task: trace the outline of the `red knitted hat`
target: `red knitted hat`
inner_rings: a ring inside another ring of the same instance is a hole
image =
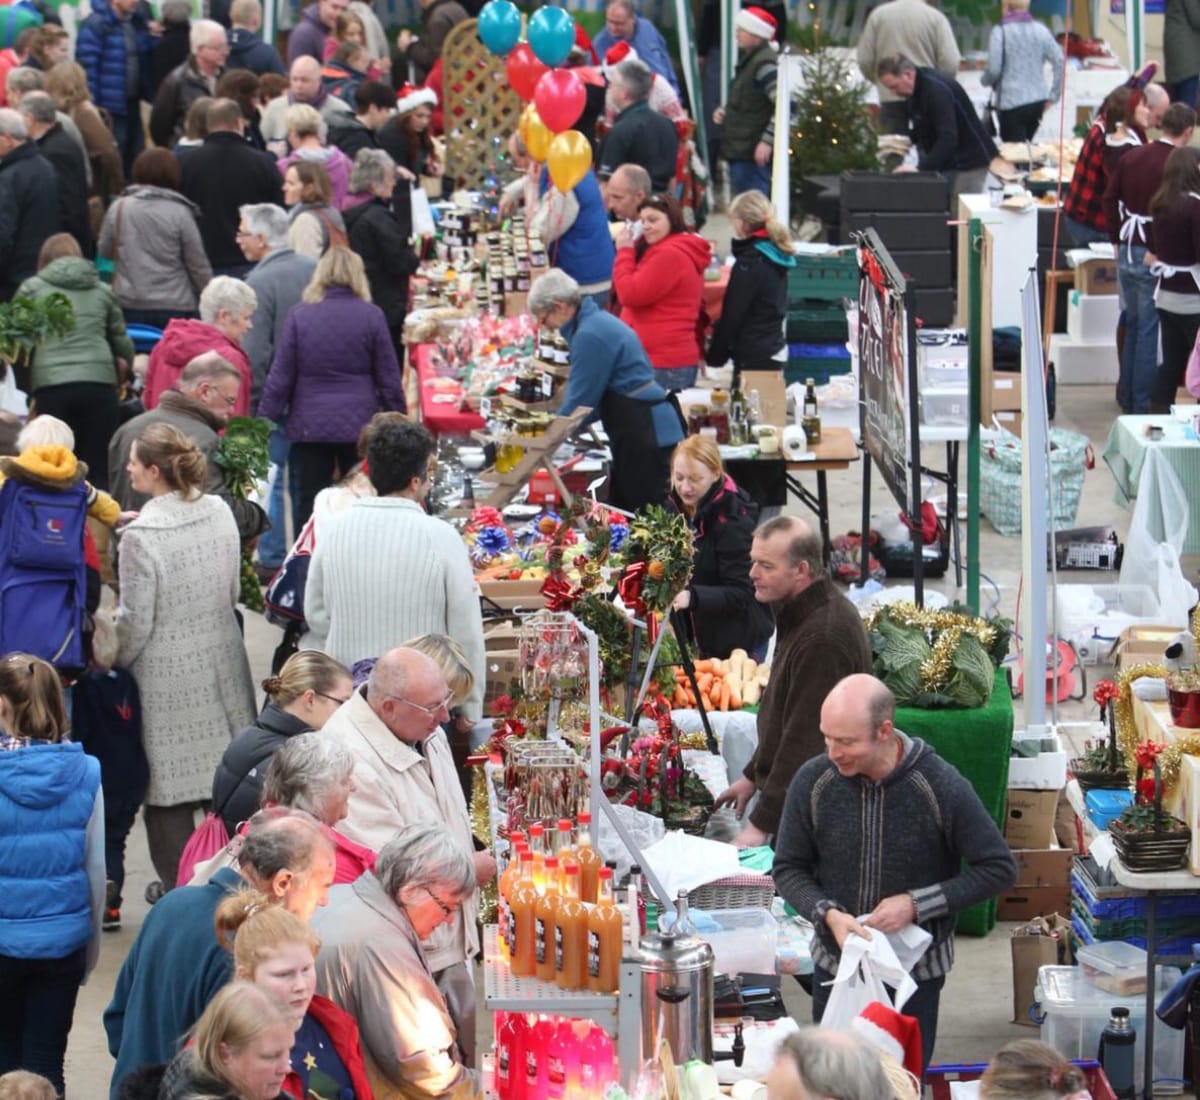
[[[920,1026],[916,1018],[904,1015],[879,1002],[873,1002],[865,1007],[851,1024],[851,1028],[877,1049],[890,1055],[920,1082],[922,1076],[923,1062]]]
[[[774,37],[777,29],[777,21],[772,15],[761,7],[751,6],[740,9],[735,18],[735,26],[758,37],[769,40]]]

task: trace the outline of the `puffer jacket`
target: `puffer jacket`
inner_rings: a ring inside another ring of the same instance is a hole
[[[98,254],[116,262],[113,287],[122,308],[146,310],[196,310],[200,293],[213,276],[206,254],[197,222],[198,208],[181,194],[167,188],[134,184],[107,211],[101,230]]]
[[[621,305],[621,317],[637,334],[655,368],[691,367],[700,364],[703,354],[699,338],[699,319],[703,296],[703,274],[712,256],[711,243],[694,233],[672,233],[654,245],[648,247],[639,259],[636,247],[618,249],[613,270],[613,286]]]
[[[320,303],[300,303],[289,312],[258,410],[258,416],[277,421],[290,405],[285,432],[291,442],[353,442],[376,411],[406,409],[398,362],[384,313],[374,304],[357,299],[348,288],[334,286]]]
[[[306,149],[293,151],[288,156],[278,159],[277,164],[281,177],[286,175],[288,167],[297,162],[308,161],[319,164],[324,168],[329,178],[333,195],[333,205],[339,210],[345,209],[349,185],[350,173],[353,166],[352,160],[336,146],[331,145],[317,150]]]
[[[124,118],[130,111],[130,99],[126,91],[126,70],[127,62],[125,38],[121,21],[111,7],[110,0],[93,0],[91,14],[79,25],[74,58],[84,68],[91,99],[99,107]],[[143,8],[139,7],[131,17],[138,47],[140,98],[148,100],[153,96],[153,53],[154,43]]]
[[[213,777],[212,800],[214,811],[222,817],[229,835],[233,836],[242,822],[246,821],[260,808],[263,779],[270,759],[291,737],[311,731],[310,727],[301,719],[287,712],[270,701],[250,726],[236,735],[224,753]]]
[[[67,256],[53,261],[21,285],[17,293],[40,299],[56,291],[67,296],[75,312],[75,326],[64,337],[50,337],[36,349],[32,366],[32,390],[36,391],[45,387],[81,382],[115,384],[117,380],[114,359],[120,357],[133,364],[134,347],[126,332],[122,313],[109,288],[100,282],[95,266],[84,258]]]
[[[217,327],[201,320],[188,318],[174,318],[168,324],[162,338],[152,350],[145,377],[142,398],[144,407],[148,410],[157,406],[163,394],[176,386],[185,367],[196,357],[209,351],[215,351],[238,368],[242,376],[238,399],[230,415],[249,416],[252,375],[249,360],[244,350]]]
[[[33,141],[25,141],[0,159],[0,300],[8,300],[22,281],[35,274],[39,251],[46,238],[61,230],[58,202],[58,182],[53,168]]]

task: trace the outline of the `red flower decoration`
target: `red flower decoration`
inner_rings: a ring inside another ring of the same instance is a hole
[[[1105,679],[1098,682],[1093,690],[1093,698],[1103,713],[1109,701],[1114,701],[1119,698],[1120,690],[1114,681]]]
[[[1152,805],[1154,801],[1156,783],[1155,778],[1151,775],[1142,778],[1137,781],[1136,788],[1136,799],[1139,804],[1144,805]]]
[[[1153,769],[1155,759],[1162,753],[1166,746],[1165,742],[1144,741],[1140,743],[1135,750],[1135,758],[1138,768],[1149,771]]]
[[[506,694],[496,697],[493,703],[493,711],[496,716],[504,716],[511,715],[515,709],[515,703],[513,699],[510,695]]]

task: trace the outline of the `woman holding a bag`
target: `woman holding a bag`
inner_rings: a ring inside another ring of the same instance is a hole
[[[234,737],[216,770],[212,786],[213,811],[221,817],[230,836],[260,808],[264,773],[271,758],[291,737],[323,727],[337,708],[349,698],[353,689],[349,669],[318,649],[294,653],[285,663],[279,673],[261,682],[269,700],[253,723]]]
[[[991,106],[999,117],[999,140],[1006,142],[1031,142],[1039,127],[1045,109],[1058,100],[1061,90],[1063,57],[1061,48],[1046,27],[1029,14],[1030,0],[1004,0],[1001,24],[993,28],[989,42],[987,67],[981,78],[982,85],[993,87]],[[1045,69],[1047,62],[1051,70],[1051,83],[1047,89]]]

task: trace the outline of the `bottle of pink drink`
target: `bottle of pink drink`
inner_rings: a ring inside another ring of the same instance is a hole
[[[578,1095],[580,1075],[581,1042],[569,1020],[560,1019],[548,1046],[548,1100],[560,1100]]]
[[[526,1070],[525,1053],[529,1030],[527,1019],[523,1013],[508,1013],[498,1032],[496,1068],[496,1088],[502,1100],[525,1100],[525,1074]]]
[[[582,1045],[580,1059],[581,1094],[585,1100],[601,1100],[608,1087],[616,1078],[614,1059],[614,1047],[611,1039],[602,1028],[593,1025]]]
[[[548,1082],[548,1046],[556,1026],[549,1018],[541,1017],[530,1027],[525,1052],[525,1062],[526,1068],[524,1100],[547,1100]]]

